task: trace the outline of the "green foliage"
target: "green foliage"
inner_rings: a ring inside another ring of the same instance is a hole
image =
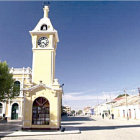
[[[71,113],[72,115],[75,114],[75,110],[72,110]]]
[[[119,98],[125,96],[125,94],[121,94],[116,97],[117,98]],[[129,96],[127,93],[126,96]]]
[[[76,113],[79,115],[83,113],[83,112],[84,111],[80,110]]]
[[[9,68],[6,62],[0,62],[0,101],[6,101],[6,100],[14,98],[16,96],[18,96],[19,92],[20,91],[19,86],[15,85],[14,82],[13,75],[9,73]]]

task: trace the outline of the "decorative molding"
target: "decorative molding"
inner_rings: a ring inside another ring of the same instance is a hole
[[[32,72],[31,68],[30,67],[26,68],[22,67],[24,68],[13,68],[13,66],[10,70],[10,73],[17,75],[15,74],[29,74],[29,76]]]
[[[31,35],[55,35],[55,38],[58,43],[59,41],[58,34],[56,30],[50,31],[36,31],[32,30],[34,31],[29,31]]]
[[[25,97],[29,97],[30,95],[30,93],[28,91],[25,95],[27,96]]]
[[[47,47],[45,48],[32,48],[32,50],[54,50],[54,48]]]
[[[45,88],[46,89],[57,91],[61,91],[63,89],[61,88],[54,88],[44,85],[46,84],[41,83],[40,84],[33,86],[29,88],[24,88],[21,90],[26,91],[32,91],[41,87]]]

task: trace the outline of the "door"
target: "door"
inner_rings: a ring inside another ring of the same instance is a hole
[[[17,120],[18,118],[18,104],[16,103],[15,102],[12,106],[12,110],[11,119],[13,120]]]

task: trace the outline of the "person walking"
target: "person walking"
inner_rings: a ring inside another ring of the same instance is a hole
[[[104,119],[104,114],[102,114],[102,119]]]

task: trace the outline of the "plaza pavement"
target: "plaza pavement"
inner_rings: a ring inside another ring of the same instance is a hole
[[[62,133],[60,134],[54,134],[50,132],[50,134],[39,135],[31,136],[26,136],[6,137],[0,138],[3,140],[46,140],[126,140],[124,139],[131,140],[139,140],[140,138],[140,121],[126,120],[112,120],[106,119],[108,118],[102,119],[103,118],[92,116],[94,117],[84,117],[78,116],[76,117],[67,117],[63,118],[62,125],[64,127],[75,129],[78,129],[82,132],[80,133],[70,133],[68,134],[60,132]]]
[[[56,131],[58,130],[24,130],[23,132],[22,127],[22,122],[20,121],[12,121],[8,122],[4,121],[1,121],[0,124],[0,138],[7,137],[15,137],[28,136],[32,136],[47,135],[56,135],[71,134],[79,134],[80,132],[78,128],[70,126],[71,127],[67,126],[61,126],[61,130]],[[67,119],[67,116],[63,117],[65,118],[66,117]]]

